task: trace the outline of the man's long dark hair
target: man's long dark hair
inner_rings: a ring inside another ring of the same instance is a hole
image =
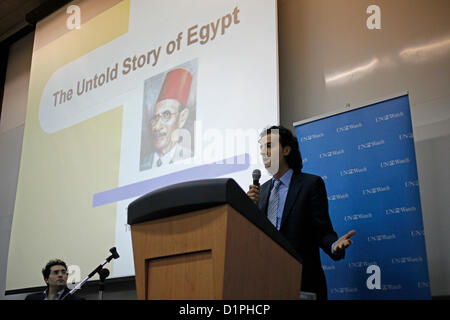
[[[261,131],[260,138],[272,133],[276,133],[279,135],[280,143],[282,147],[290,146],[291,150],[288,156],[285,157],[288,165],[294,172],[299,173],[303,167],[301,154],[299,148],[298,139],[294,136],[290,130],[282,126],[272,126]]]

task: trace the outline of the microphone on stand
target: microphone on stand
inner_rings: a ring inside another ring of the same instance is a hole
[[[108,263],[113,259],[117,259],[120,257],[115,246],[109,250],[111,254],[110,256],[106,258],[106,260],[95,269],[86,277],[79,283],[69,292],[64,296],[60,299],[62,300],[66,299],[66,297],[73,294],[78,290],[93,276],[97,273],[102,277],[102,273],[101,272],[103,268],[104,265]],[[103,281],[109,274],[109,269],[107,272],[103,270],[103,277],[104,275]]]
[[[117,254],[117,250],[116,247],[114,247],[109,250],[112,255],[109,259],[111,260],[111,258],[112,258],[116,259],[120,257],[118,253]]]

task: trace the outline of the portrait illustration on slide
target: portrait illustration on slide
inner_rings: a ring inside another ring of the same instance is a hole
[[[195,59],[145,80],[144,85],[140,164],[140,171],[169,165],[181,160],[187,159],[194,156],[194,124],[196,117],[197,60]]]

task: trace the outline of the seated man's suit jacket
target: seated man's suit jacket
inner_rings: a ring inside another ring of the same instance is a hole
[[[320,176],[299,172],[293,174],[291,180],[284,208],[280,227],[280,231],[284,236],[293,246],[300,255],[303,260],[301,291],[312,292],[316,293],[318,299],[327,299],[327,294],[326,279],[321,264],[319,250],[320,247],[335,261],[344,258],[344,253],[338,255],[332,254],[331,249],[332,244],[338,239],[337,235],[332,226],[328,211],[328,200],[324,182]],[[268,201],[272,184],[272,179],[260,186],[260,198],[258,204],[259,209],[267,216]]]
[[[36,293],[30,294],[26,296],[25,300],[43,300],[47,297],[46,296],[44,292],[40,292]],[[85,299],[75,294],[67,296],[65,300],[85,300]],[[69,288],[66,287],[61,295],[61,298],[65,296],[66,294],[70,292]]]

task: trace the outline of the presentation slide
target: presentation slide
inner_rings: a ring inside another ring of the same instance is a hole
[[[69,266],[69,283],[79,282],[109,255],[109,249],[115,246],[121,257],[107,265],[113,277],[134,276],[134,267],[130,228],[127,224],[127,206],[135,199],[158,188],[181,182],[208,178],[231,177],[246,191],[252,182],[251,172],[258,167],[263,173],[262,180],[269,178],[260,159],[258,138],[262,128],[279,123],[278,92],[277,21],[276,0],[169,1],[147,0],[74,1],[38,23],[35,34],[24,136],[8,261],[6,291],[13,291],[45,285],[40,271],[50,259],[63,259]]]

